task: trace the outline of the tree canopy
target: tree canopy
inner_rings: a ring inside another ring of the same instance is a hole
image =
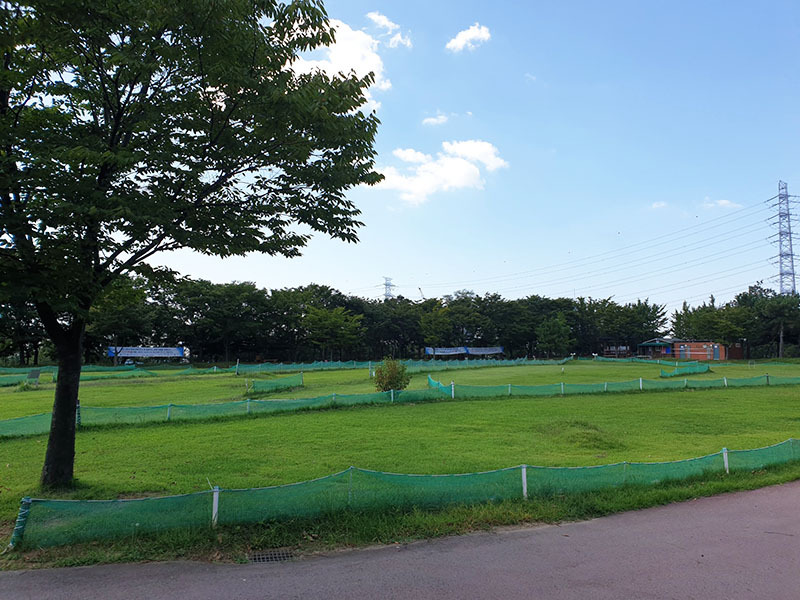
[[[59,356],[60,372],[43,483],[70,483],[74,450],[74,414],[84,333],[92,306],[114,280],[129,272],[152,270],[145,261],[156,253],[183,248],[220,256],[260,252],[294,257],[315,231],[350,242],[357,240],[358,210],[346,196],[347,189],[381,179],[373,169],[376,116],[359,111],[373,77],[296,72],[292,67],[299,53],[332,43],[334,33],[320,1],[216,0],[7,0],[1,5],[3,62],[0,72],[0,298],[32,302]]]

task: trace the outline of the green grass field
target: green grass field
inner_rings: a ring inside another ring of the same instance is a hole
[[[654,392],[539,398],[519,397],[376,406],[208,421],[87,429],[78,433],[75,470],[78,485],[74,491],[55,495],[67,498],[111,498],[184,493],[207,489],[209,481],[224,488],[258,487],[307,480],[354,466],[401,473],[459,473],[489,470],[515,465],[580,466],[624,461],[662,461],[689,458],[719,451],[724,446],[733,449],[756,448],[800,436],[800,387],[775,387]],[[244,377],[216,375],[85,382],[81,387],[82,406],[127,406],[228,401],[244,397]],[[660,366],[580,362],[559,366],[500,367],[435,373],[434,379],[472,385],[582,383],[658,378]],[[43,436],[0,440],[0,536],[7,540],[22,495],[43,496],[36,488],[47,439]],[[305,373],[305,387],[268,396],[281,398],[369,392],[374,390],[366,370]],[[45,383],[37,391],[17,392],[12,388],[0,389],[0,419],[50,411],[54,385]],[[691,378],[748,377],[764,375],[800,376],[800,366],[757,365],[755,369],[744,365],[711,367],[715,372]],[[426,388],[426,374],[413,377],[410,388]]]

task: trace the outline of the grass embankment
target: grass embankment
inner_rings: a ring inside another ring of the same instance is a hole
[[[196,423],[172,423],[86,430],[77,434],[76,490],[53,495],[65,498],[110,498],[183,493],[207,489],[209,481],[224,488],[258,487],[306,480],[339,471],[351,466],[402,473],[453,473],[483,471],[520,464],[571,466],[611,463],[624,460],[648,462],[688,458],[715,452],[724,446],[732,449],[755,448],[798,436],[797,387],[777,387],[576,396],[559,398],[510,398],[403,405],[373,406]],[[800,466],[786,466],[764,473],[709,477],[705,480],[641,489],[610,490],[601,494],[577,495],[430,512],[387,512],[369,515],[347,515],[261,526],[178,533],[22,554],[0,563],[6,569],[25,565],[25,557],[47,564],[73,564],[100,561],[219,556],[235,559],[247,548],[294,545],[310,548],[404,540],[502,524],[582,518],[733,489],[748,488],[800,477]],[[209,402],[242,398],[244,379],[225,374],[198,377],[94,382],[81,386],[82,405],[120,406]],[[476,385],[615,381],[657,377],[658,369],[648,365],[603,365],[574,363],[564,369],[549,366],[467,370],[439,374],[443,380]],[[37,487],[47,436],[0,440],[0,537],[8,539],[21,496],[43,496]],[[306,387],[276,397],[368,392],[373,389],[365,371],[306,373]],[[30,392],[0,392],[0,419],[49,410],[26,408],[52,401],[52,389]],[[721,367],[712,377],[750,377],[765,371],[746,367]],[[770,375],[797,375],[800,367],[769,367]],[[425,387],[425,375],[414,377],[413,387]]]

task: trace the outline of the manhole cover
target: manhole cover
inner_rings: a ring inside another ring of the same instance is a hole
[[[262,551],[256,551],[249,553],[248,558],[250,563],[262,563],[287,561],[294,558],[294,554],[292,550],[287,548],[279,548]]]

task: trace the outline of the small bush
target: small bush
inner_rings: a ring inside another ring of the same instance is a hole
[[[25,381],[21,381],[14,389],[15,392],[23,392],[30,391],[38,389],[38,387],[32,383]]]
[[[406,388],[410,381],[411,375],[406,372],[406,368],[404,364],[392,358],[386,357],[381,364],[375,370],[375,380],[377,391],[401,390]]]

